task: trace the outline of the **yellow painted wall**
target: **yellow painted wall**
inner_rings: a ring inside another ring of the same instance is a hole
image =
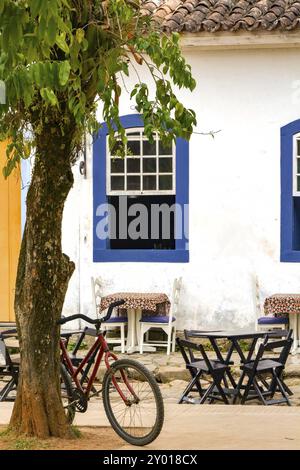
[[[6,157],[5,152],[5,144],[0,141],[0,322],[10,321],[14,321],[15,316],[13,307],[16,271],[21,238],[21,188],[20,177],[17,171],[5,180],[2,173],[2,169],[5,164]]]

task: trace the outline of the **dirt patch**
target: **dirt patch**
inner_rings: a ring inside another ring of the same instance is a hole
[[[123,440],[116,435],[112,429],[104,427],[92,427],[76,428],[75,432],[77,436],[73,439],[64,439],[52,438],[41,440],[35,438],[17,437],[5,432],[6,430],[5,426],[0,426],[0,450],[112,450],[119,449],[126,444]]]

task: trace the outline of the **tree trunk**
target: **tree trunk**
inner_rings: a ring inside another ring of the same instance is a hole
[[[72,130],[62,138],[57,126],[49,125],[42,134],[38,136],[34,169],[27,199],[27,216],[20,254],[16,283],[15,308],[21,355],[20,374],[17,396],[9,426],[17,432],[44,438],[51,436],[66,437],[71,435],[60,398],[59,339],[59,327],[56,322],[61,316],[66,291],[75,266],[62,252],[61,241],[61,231],[64,203],[73,184],[73,177],[70,160]]]

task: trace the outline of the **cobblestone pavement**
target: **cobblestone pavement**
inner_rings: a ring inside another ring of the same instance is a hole
[[[177,352],[167,356],[165,352],[158,352],[154,353],[146,353],[142,355],[138,354],[126,355],[118,354],[119,358],[129,357],[143,363],[155,376],[160,385],[166,403],[177,403],[178,399],[185,388],[190,377],[189,373],[185,368],[181,355]],[[286,366],[285,379],[288,386],[290,387],[294,394],[291,398],[292,405],[300,406],[300,355],[292,356],[290,355]],[[98,373],[98,377],[100,381],[106,369],[102,366]],[[239,367],[236,367],[232,370],[237,377],[239,374]],[[237,355],[233,355],[233,361],[237,364],[239,359]],[[247,404],[258,404],[254,400]],[[3,385],[0,381],[0,390]]]

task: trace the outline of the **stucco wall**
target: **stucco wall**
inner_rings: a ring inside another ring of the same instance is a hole
[[[92,263],[92,158],[90,150],[88,158],[87,179],[79,175],[78,167],[74,168],[76,183],[67,205],[64,226],[64,248],[77,262],[77,272],[71,282],[65,306],[65,314],[72,313],[80,308],[82,313],[91,313],[90,275],[100,276],[105,280],[107,292],[125,290],[170,292],[173,278],[182,275],[183,283],[178,320],[178,327],[244,327],[253,325],[255,314],[253,302],[253,276],[258,275],[261,299],[271,292],[300,291],[300,269],[298,264],[279,263],[280,235],[280,127],[300,117],[300,99],[295,88],[300,77],[299,49],[258,50],[202,52],[195,50],[185,54],[199,85],[192,94],[188,92],[180,93],[185,104],[197,111],[198,125],[196,132],[219,130],[214,139],[208,136],[194,134],[190,143],[190,260],[189,264]],[[121,115],[134,112],[126,96],[121,103]]]

